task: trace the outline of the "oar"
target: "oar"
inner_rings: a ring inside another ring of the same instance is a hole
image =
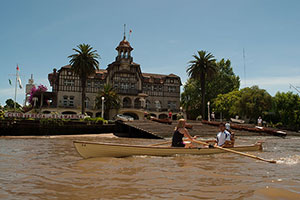
[[[237,151],[230,149],[217,146],[214,146],[214,148],[217,148],[222,150],[225,151],[241,155],[245,156],[259,160],[271,163],[276,163],[276,161],[274,160],[267,160],[253,155]],[[200,141],[194,140],[192,141],[199,144],[208,145],[208,143]]]

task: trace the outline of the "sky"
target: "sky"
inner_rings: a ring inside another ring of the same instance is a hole
[[[278,92],[298,92],[290,84],[300,90],[300,1],[296,0],[205,0],[126,0],[112,0],[108,1],[96,0],[0,0],[0,52],[0,104],[5,106],[5,101],[10,98],[14,98],[15,90],[14,83],[17,64],[19,66],[23,89],[17,89],[17,102],[23,105],[25,97],[25,86],[32,73],[36,85],[42,84],[47,86],[50,92],[52,89],[47,78],[54,68],[59,69],[63,66],[69,64],[68,56],[74,53],[73,48],[82,43],[90,44],[100,55],[100,68],[104,69],[115,60],[117,53],[115,49],[123,38],[124,26],[126,23],[126,35],[134,49],[132,55],[135,63],[140,64],[142,72],[168,74],[173,73],[181,77],[183,84],[188,78],[186,71],[189,61],[193,60],[193,56],[197,51],[204,50],[213,54],[218,61],[223,58],[231,60],[233,72],[241,78],[241,88],[257,85],[273,96]],[[131,28],[132,33],[129,39],[127,34]],[[13,81],[13,85],[9,85],[9,79]]]

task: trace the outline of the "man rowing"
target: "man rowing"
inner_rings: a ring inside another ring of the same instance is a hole
[[[228,122],[226,125],[223,123],[222,122],[219,126],[219,130],[220,130],[217,134],[216,140],[208,140],[204,142],[209,143],[211,143],[211,142],[215,143],[215,146],[223,147],[227,148],[228,147],[233,147],[234,145],[234,135],[231,134],[230,128],[230,124]],[[211,144],[208,146],[211,147],[212,147]]]

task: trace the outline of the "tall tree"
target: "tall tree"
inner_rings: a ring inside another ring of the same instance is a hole
[[[67,58],[71,58],[70,62],[71,68],[74,72],[77,76],[78,75],[81,81],[82,95],[82,114],[86,113],[85,112],[85,108],[86,90],[86,84],[88,77],[94,73],[96,69],[99,69],[99,63],[96,59],[100,56],[96,53],[97,51],[93,49],[90,45],[86,44],[81,44],[77,46],[78,49],[73,48],[73,49],[76,53],[72,55],[71,55]]]
[[[236,102],[240,100],[241,92],[237,90],[235,90],[225,94],[219,94],[213,101],[213,106],[215,110],[216,111],[220,113],[220,117],[227,119],[228,119],[231,117],[233,117],[239,113],[235,105]]]
[[[189,77],[200,81],[202,98],[202,117],[205,118],[205,109],[206,105],[205,96],[206,92],[205,89],[206,81],[211,79],[216,72],[217,71],[216,64],[214,57],[211,53],[207,53],[206,51],[198,51],[198,55],[194,54],[193,56],[195,60],[193,60],[189,62],[189,66],[187,70]]]
[[[217,72],[215,75],[211,80],[207,82],[206,87],[206,91],[207,95],[206,96],[208,100],[211,100],[215,98],[220,94],[225,94],[235,90],[238,90],[240,86],[240,78],[234,74],[233,69],[231,66],[231,62],[229,59],[225,60],[224,58],[217,62],[216,63],[217,68]]]
[[[102,107],[102,97],[104,97],[104,102],[105,100],[104,107],[104,113],[105,119],[109,119],[109,111],[112,109],[119,109],[120,107],[120,100],[118,95],[112,86],[108,84],[105,84],[102,90],[101,89],[96,97],[96,107],[99,109],[103,108]]]
[[[181,94],[181,106],[186,110],[187,118],[190,119],[196,119],[200,114],[199,110],[201,110],[201,101],[202,97],[201,96],[201,90],[199,86],[200,84],[200,82],[196,80],[192,79],[188,79],[184,86],[183,92]]]
[[[272,98],[273,104],[273,109],[278,120],[272,122],[274,123],[281,122],[285,127],[290,128],[295,130],[299,130],[300,126],[300,98],[298,94],[294,94],[291,92],[283,93],[285,92],[277,92],[275,96]]]
[[[257,118],[270,110],[272,106],[272,98],[270,94],[265,90],[261,89],[257,86],[252,86],[251,88],[247,87],[240,90],[240,97],[235,104],[237,110],[240,116],[242,116],[249,119],[250,121],[255,122]]]

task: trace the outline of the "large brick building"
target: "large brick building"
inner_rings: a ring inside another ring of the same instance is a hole
[[[147,73],[142,73],[140,65],[134,62],[131,53],[133,49],[125,36],[116,49],[118,53],[114,62],[108,65],[107,69],[96,70],[94,74],[88,78],[86,85],[86,111],[91,117],[100,116],[101,110],[95,108],[95,99],[98,92],[102,89],[104,84],[110,84],[116,89],[121,101],[121,108],[117,111],[111,112],[111,116],[117,113],[125,113],[139,119],[142,117],[145,111],[156,117],[163,118],[167,116],[170,110],[174,114],[179,113],[180,103],[180,92],[181,80],[177,75],[171,74],[167,75]],[[73,73],[70,64],[62,67],[58,70],[54,69],[48,76],[49,81],[52,88],[52,99],[51,106],[42,110],[46,113],[54,110],[60,113],[80,113],[81,109],[81,82],[78,76]]]

